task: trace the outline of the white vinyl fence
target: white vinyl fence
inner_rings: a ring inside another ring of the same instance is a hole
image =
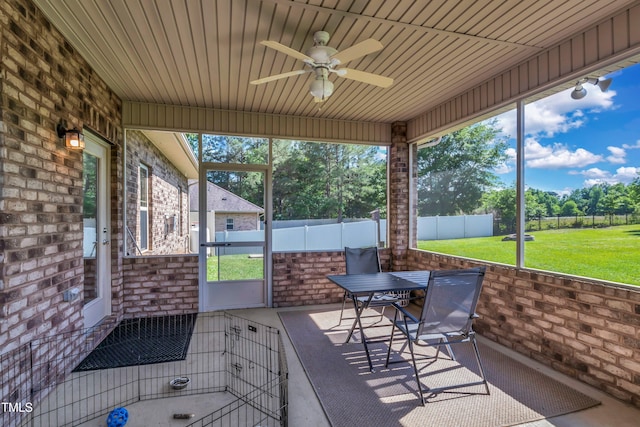
[[[486,214],[484,215],[437,216],[429,217],[419,217],[417,226],[418,236],[418,240],[440,240],[464,238],[493,236],[493,214]]]
[[[273,252],[284,252],[340,250],[346,247],[363,247],[376,246],[378,240],[377,235],[377,223],[371,220],[364,221],[332,224],[279,228],[272,230],[273,246]],[[418,240],[437,240],[493,236],[493,215],[477,215],[434,217],[418,217]],[[216,242],[233,242],[260,241],[264,240],[264,230],[254,231],[232,231],[216,232]],[[386,220],[380,220],[380,240],[385,244],[386,229],[387,225]],[[246,251],[250,248],[234,248],[235,253],[251,253]],[[195,242],[191,243],[192,252],[196,251],[199,245]],[[192,238],[197,239],[197,233],[192,233]],[[225,253],[229,254],[230,249],[226,249]]]

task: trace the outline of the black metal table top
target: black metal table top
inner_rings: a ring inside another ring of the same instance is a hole
[[[400,272],[387,272],[368,274],[334,275],[328,275],[327,278],[348,292],[355,295],[382,292],[396,292],[418,290],[422,290],[426,289],[429,277],[429,271],[402,271]]]

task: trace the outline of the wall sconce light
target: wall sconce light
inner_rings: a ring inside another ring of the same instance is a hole
[[[84,149],[85,147],[84,137],[82,133],[76,128],[68,130],[60,123],[56,127],[58,138],[64,138],[66,147],[69,149],[75,150]]]
[[[581,99],[585,97],[587,92],[583,85],[587,83],[590,83],[597,86],[604,92],[608,89],[612,81],[611,78],[604,79],[596,78],[584,78],[577,81],[575,89],[571,93],[571,98],[576,100]]]

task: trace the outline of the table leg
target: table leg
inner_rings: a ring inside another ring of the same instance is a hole
[[[361,316],[364,311],[369,305],[372,299],[374,294],[370,293],[367,300],[360,308],[358,305],[357,297],[355,296],[352,298],[356,314],[354,322],[349,332],[345,343],[349,342],[357,325],[361,335],[361,340],[365,349],[370,371],[374,372],[371,359],[368,348],[367,341],[361,322]]]

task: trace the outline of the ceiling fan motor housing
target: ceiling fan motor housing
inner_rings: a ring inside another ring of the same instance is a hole
[[[312,58],[315,64],[319,65],[320,64],[331,64],[331,56],[337,53],[337,49],[327,46],[313,46],[307,50],[306,55]]]

